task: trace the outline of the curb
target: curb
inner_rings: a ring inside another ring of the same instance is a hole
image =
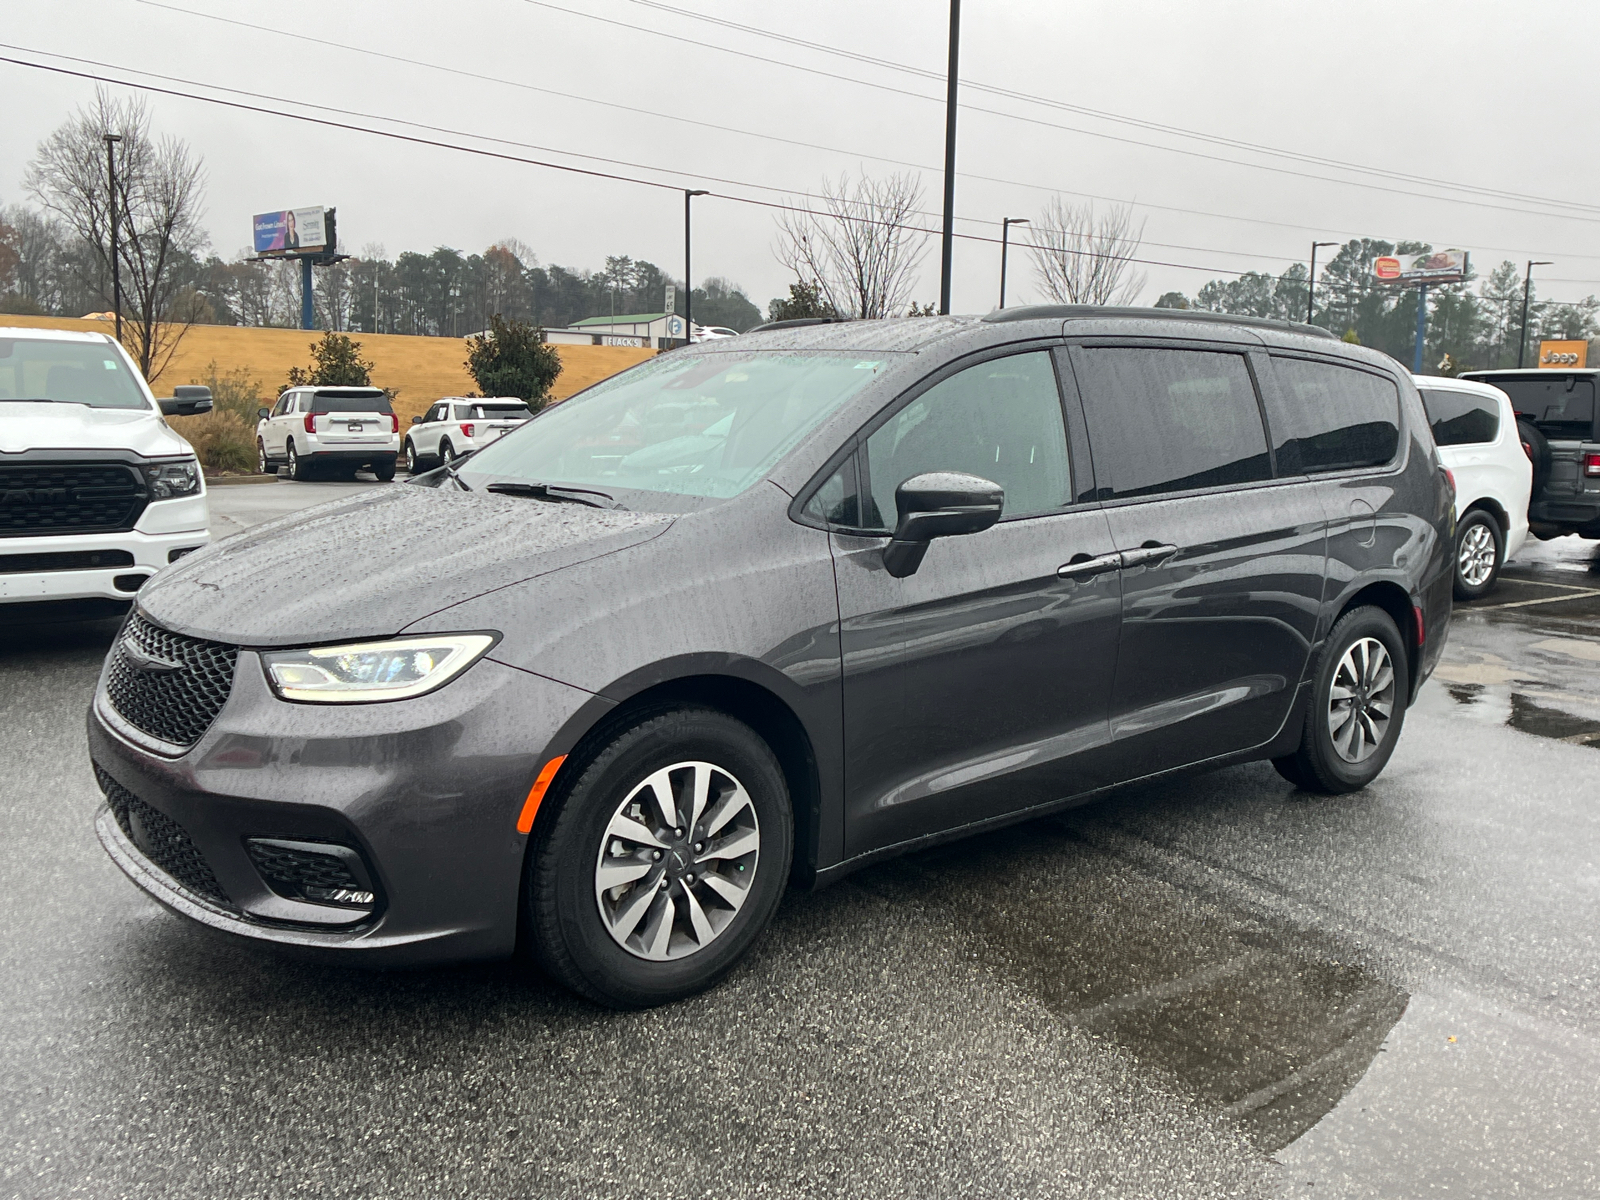
[[[208,489],[217,486],[275,483],[279,481],[276,475],[250,475],[246,476],[205,476],[205,484]]]

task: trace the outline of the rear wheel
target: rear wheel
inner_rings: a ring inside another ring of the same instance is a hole
[[[681,707],[642,714],[636,722],[617,727],[603,747],[566,767],[575,772],[554,806],[540,811],[528,860],[525,894],[534,953],[552,977],[599,1003],[620,1008],[646,1007],[686,997],[715,983],[752,946],[769,922],[786,885],[792,851],[792,812],[783,773],[766,743],[743,723],[712,709]]]
[[[1466,513],[1457,525],[1456,561],[1453,594],[1456,600],[1467,601],[1479,599],[1493,589],[1502,565],[1504,550],[1504,536],[1499,524],[1490,513],[1480,509]]]
[[[385,459],[375,460],[371,465],[371,470],[378,481],[383,482],[393,481],[396,471],[396,463],[395,458],[389,457]]]
[[[1356,791],[1373,781],[1385,766],[1400,736],[1409,694],[1409,672],[1405,646],[1391,617],[1381,608],[1366,606],[1351,610],[1335,624],[1323,648],[1300,745],[1294,754],[1272,761],[1279,773],[1302,790],[1334,794]]]

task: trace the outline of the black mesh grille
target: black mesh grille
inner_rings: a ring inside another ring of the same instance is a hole
[[[261,839],[252,839],[247,842],[248,852],[261,874],[282,894],[285,889],[298,893],[314,895],[318,891],[341,889],[364,891],[364,887],[341,860],[335,856],[286,847]]]
[[[93,551],[74,551],[0,555],[0,574],[100,569],[134,565],[135,561],[133,554],[123,550],[97,550]]]
[[[155,866],[168,875],[183,889],[213,903],[230,909],[234,908],[200,851],[180,825],[128,791],[97,765],[95,769],[98,782],[119,825],[126,836]]]
[[[107,679],[107,695],[114,709],[135,728],[169,743],[186,747],[194,744],[210,726],[229,697],[238,651],[234,646],[197,639],[161,629],[133,613],[113,648]]]
[[[0,464],[0,536],[39,536],[64,533],[106,532],[132,529],[147,503],[147,494],[143,478],[136,468],[122,464],[97,462],[93,463],[22,463]]]

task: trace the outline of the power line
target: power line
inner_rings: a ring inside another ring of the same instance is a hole
[[[1521,193],[1435,178],[1272,146],[1102,110],[1028,92],[965,80],[962,87],[1127,125],[1302,162],[1371,174],[1381,177],[1510,199],[1562,206],[1600,213],[1600,205]],[[716,25],[759,37],[941,82],[945,78],[941,72],[812,41],[652,0],[627,0],[633,4],[694,21]]]
[[[961,105],[966,110],[1095,138],[1216,162],[1321,182],[1497,211],[1511,212],[1548,218],[1600,223],[1600,216],[1584,216],[1577,213],[1557,213],[1442,195],[1436,195],[1352,180],[1342,179],[1259,163],[1252,163],[1179,147],[1167,146],[1118,135],[973,105]],[[768,57],[564,7],[545,0],[521,0],[522,3],[699,47],[925,101],[938,99],[925,94]],[[1571,204],[1564,201],[1547,201],[1556,204]]]
[[[646,109],[382,51],[363,46],[334,41],[151,0],[135,0],[141,4],[179,14],[196,17],[330,48],[546,95],[768,141],[881,162],[922,171],[936,170],[929,165],[706,121],[653,109]],[[1360,238],[1359,232],[1255,218],[1081,192],[1049,185],[960,171],[963,178],[1033,190],[1056,192],[1088,199],[1210,218],[1269,225],[1301,232],[1332,232]],[[1143,245],[1194,252],[1211,253],[1285,263],[1302,261],[1298,255],[1275,254],[1144,240]],[[1559,254],[1564,257],[1600,258],[1563,251],[1528,251],[1524,249],[1484,246],[1484,250],[1516,254]],[[891,63],[843,50],[832,51],[867,63]],[[772,33],[774,38],[824,50],[817,44]],[[972,224],[999,224],[991,219],[961,216],[956,219]],[[760,31],[716,18],[705,19],[743,30]],[[800,190],[747,185],[788,194]],[[653,0],[630,0],[634,2],[660,8]],[[917,210],[923,216],[937,215],[927,210]]]

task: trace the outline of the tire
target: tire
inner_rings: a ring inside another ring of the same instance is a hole
[[[404,456],[408,474],[413,475],[420,474],[425,469],[422,464],[422,460],[417,453],[413,442],[408,437],[404,446]]]
[[[1504,534],[1497,520],[1488,512],[1477,508],[1465,514],[1457,526],[1457,534],[1453,594],[1457,601],[1477,600],[1488,594],[1495,586],[1504,558]]]
[[[1281,776],[1305,791],[1336,795],[1359,790],[1373,781],[1386,765],[1401,734],[1409,693],[1409,671],[1405,645],[1391,616],[1378,607],[1365,606],[1348,611],[1335,625],[1324,644],[1312,688],[1312,694],[1300,745],[1294,754],[1272,761]],[[1353,675],[1368,683],[1367,695],[1378,703],[1368,706],[1366,720],[1350,717],[1351,700],[1333,698],[1336,676],[1343,691]],[[1370,679],[1382,680],[1382,665],[1389,667],[1388,686],[1371,687]],[[1378,730],[1374,717],[1386,704],[1389,713]],[[1363,672],[1364,656],[1371,653],[1374,670]],[[1376,740],[1369,746],[1366,736],[1376,732]],[[1381,649],[1385,665],[1372,648]]]
[[[371,469],[378,482],[388,482],[394,479],[396,471],[396,458],[391,458],[375,460],[371,465]]]
[[[440,446],[439,457],[440,465],[447,467],[451,465],[457,457],[448,439],[441,441]]]
[[[264,475],[275,474],[276,469],[267,453],[263,440],[258,438],[257,442],[258,452],[258,472]]]
[[[1518,419],[1517,426],[1520,440],[1532,464],[1533,474],[1530,501],[1538,499],[1549,477],[1551,469],[1551,454],[1548,441],[1533,423],[1525,419]]]
[[[724,713],[700,707],[675,707],[645,712],[609,730],[593,752],[569,761],[570,781],[558,777],[559,796],[538,813],[523,888],[533,956],[551,977],[597,1003],[614,1008],[641,1008],[666,1003],[703,991],[725,975],[762,935],[786,887],[792,851],[793,815],[783,773],[767,744],[748,727]],[[649,781],[666,772],[677,826],[668,826]],[[707,801],[698,824],[691,821],[694,780],[705,778]],[[746,847],[738,857],[711,857],[705,851]],[[602,890],[602,868],[618,881]]]
[[[286,446],[289,478],[295,481],[308,481],[311,477],[311,467],[297,453],[291,438]]]

